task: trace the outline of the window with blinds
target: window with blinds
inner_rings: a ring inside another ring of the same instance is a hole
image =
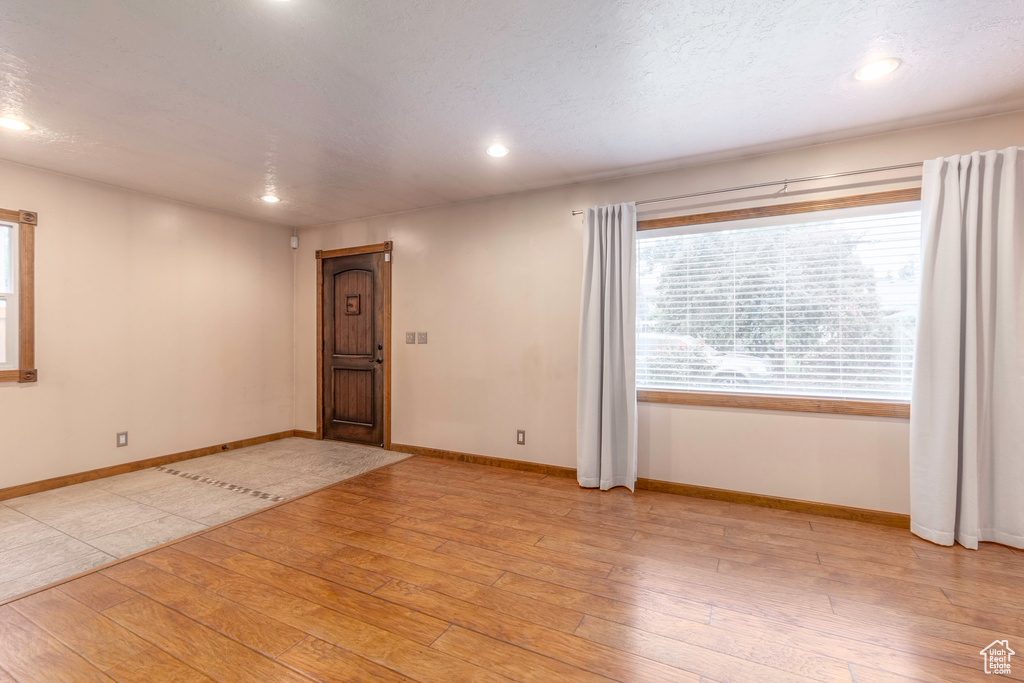
[[[0,223],[0,370],[15,369],[18,356],[17,303],[16,260],[18,232],[16,224]]]
[[[812,213],[775,219],[786,223],[746,228],[735,222],[698,226],[704,232],[680,233],[680,228],[640,232],[638,243],[637,383],[639,388],[898,401],[909,401],[920,276],[920,214],[917,203],[870,207],[873,213],[833,214],[827,219]]]

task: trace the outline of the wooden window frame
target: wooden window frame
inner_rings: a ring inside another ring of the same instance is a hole
[[[316,260],[317,354],[317,419],[315,439],[324,440],[323,414],[324,410],[323,357],[323,325],[324,317],[323,286],[324,282],[323,269],[323,259],[364,254],[380,253],[393,254],[393,243],[388,241],[381,243],[354,247],[329,250],[316,250],[314,254]],[[391,281],[392,257],[385,260],[381,273],[384,289],[385,346],[386,350],[384,368],[385,375],[384,386],[384,450],[391,450],[392,357],[392,285]]]
[[[17,262],[18,274],[18,312],[19,356],[18,369],[0,371],[0,382],[35,383],[38,379],[38,371],[35,366],[34,293],[34,233],[38,218],[37,214],[31,211],[0,209],[0,221],[19,224],[18,244],[19,250]]]
[[[777,395],[705,392],[655,389],[638,389],[637,397],[638,402],[698,406],[852,415],[909,419],[911,407],[910,402],[894,401],[870,401]],[[921,197],[921,188],[910,188],[874,193],[698,214],[685,215],[638,221],[637,231],[715,223],[774,216],[791,215],[846,208],[918,201]]]

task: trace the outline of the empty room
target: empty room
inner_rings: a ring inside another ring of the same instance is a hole
[[[1024,680],[1024,539],[1024,3],[1020,0],[690,0],[403,0],[4,0],[0,5],[0,683],[620,682],[746,683]]]

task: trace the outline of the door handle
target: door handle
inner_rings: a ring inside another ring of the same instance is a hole
[[[377,364],[383,363],[383,358],[377,357],[379,358],[371,359],[370,358],[369,363],[379,363]]]

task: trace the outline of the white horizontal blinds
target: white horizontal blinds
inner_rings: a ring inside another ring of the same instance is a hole
[[[0,293],[0,367],[6,366],[8,362],[7,359],[9,354],[7,347],[7,297]]]
[[[909,400],[920,271],[920,213],[888,207],[881,213],[810,222],[811,213],[784,225],[641,238],[638,242],[638,387],[870,399]]]
[[[15,257],[16,245],[16,226],[0,222],[0,369],[12,369],[14,358],[17,358],[17,332],[16,328],[17,314],[15,291],[16,283],[15,269],[17,262]]]
[[[13,228],[10,224],[0,223],[0,295],[13,293],[14,279]]]

